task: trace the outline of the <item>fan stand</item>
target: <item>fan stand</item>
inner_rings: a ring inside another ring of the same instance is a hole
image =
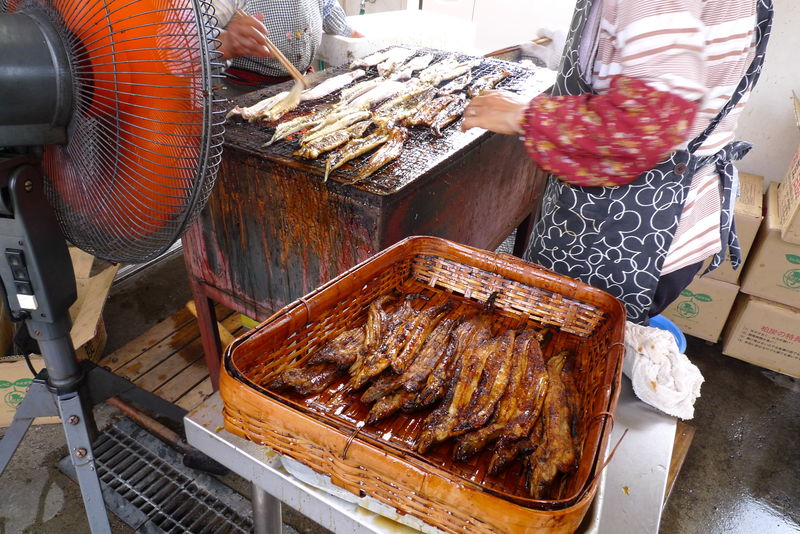
[[[76,472],[91,530],[95,534],[111,532],[91,444],[98,433],[92,411],[93,406],[115,396],[149,407],[165,417],[181,423],[186,411],[136,386],[129,381],[87,361],[78,362],[70,336],[69,306],[76,300],[76,287],[68,250],[52,209],[44,194],[42,177],[37,158],[29,155],[0,154],[0,273],[12,316],[18,320],[24,319],[32,337],[38,341],[46,367],[34,380],[0,443],[0,475],[4,471],[35,417],[56,416],[61,418],[71,460]]]

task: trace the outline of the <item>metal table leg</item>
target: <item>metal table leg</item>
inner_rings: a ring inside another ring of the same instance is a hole
[[[251,501],[253,510],[253,518],[254,534],[281,534],[282,530],[281,509],[281,502],[277,499],[266,492],[254,483],[252,483]]]

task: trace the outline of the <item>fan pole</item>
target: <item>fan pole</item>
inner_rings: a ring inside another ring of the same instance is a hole
[[[22,154],[0,154],[0,276],[11,316],[18,320],[25,320],[32,337],[38,341],[47,369],[37,376],[16,413],[13,421],[0,442],[0,474],[4,471],[35,417],[49,415],[59,415],[63,425],[70,457],[76,472],[92,534],[111,533],[110,527],[94,460],[92,442],[97,432],[81,367],[76,358],[70,335],[69,307],[77,299],[73,270],[65,242],[53,212],[45,197],[41,173],[35,158]]]

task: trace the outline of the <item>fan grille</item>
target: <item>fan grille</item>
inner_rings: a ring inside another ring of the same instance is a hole
[[[44,149],[43,164],[47,193],[66,237],[79,248],[110,261],[130,263],[144,262],[161,254],[185,232],[203,206],[210,193],[221,158],[224,114],[221,104],[213,99],[213,81],[221,66],[218,61],[217,23],[210,3],[204,0],[6,0],[2,8],[8,12],[37,12],[54,25],[70,58],[74,104],[66,145],[50,145]]]

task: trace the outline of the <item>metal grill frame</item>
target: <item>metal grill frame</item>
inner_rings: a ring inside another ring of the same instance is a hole
[[[123,418],[100,434],[94,445],[95,461],[107,506],[133,529],[150,534],[195,533],[199,534],[236,533],[252,533],[252,510],[246,499],[216,479],[183,466],[181,456],[127,418]],[[68,457],[59,461],[59,469],[75,480],[72,465]]]

